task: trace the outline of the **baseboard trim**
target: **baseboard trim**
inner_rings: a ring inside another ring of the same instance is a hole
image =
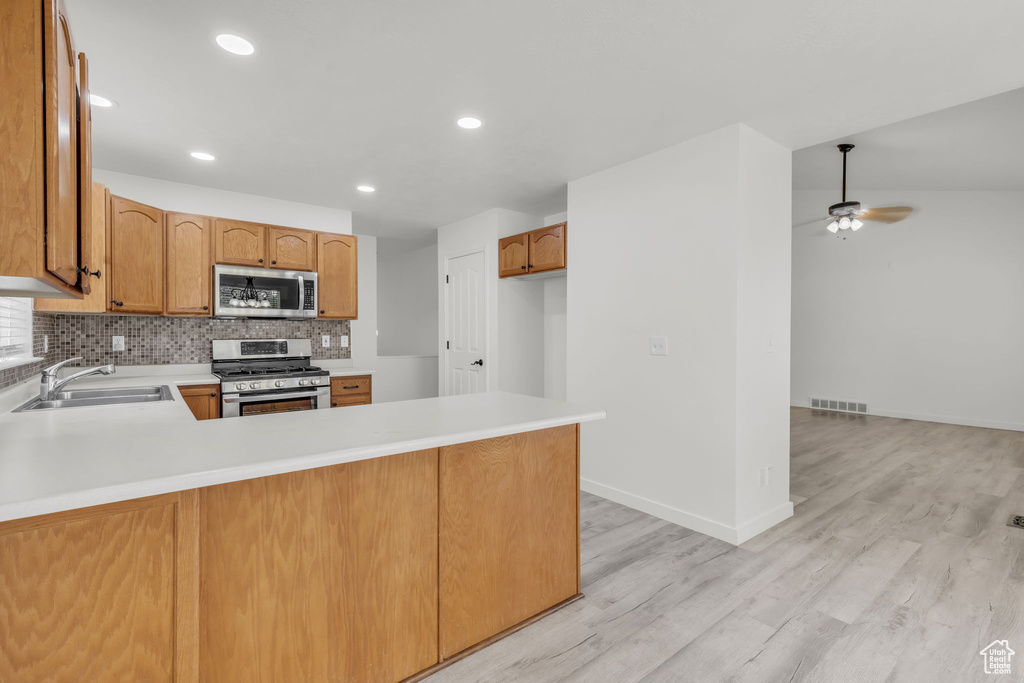
[[[737,545],[741,544],[794,515],[794,506],[792,501],[787,501],[777,507],[739,525],[737,529]]]
[[[1018,423],[1007,423],[995,421],[914,413],[899,411],[871,409],[867,415],[938,423],[1013,431],[1024,431],[1024,424]],[[805,402],[801,403],[791,403],[792,407],[805,408],[811,410]],[[844,415],[859,415],[856,413],[845,413],[841,411],[826,411]]]
[[[739,533],[736,528],[701,516],[608,486],[581,477],[581,486],[582,490],[665,520],[738,546]]]

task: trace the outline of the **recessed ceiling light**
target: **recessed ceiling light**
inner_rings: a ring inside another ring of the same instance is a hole
[[[112,100],[98,95],[90,92],[89,98],[92,106],[102,107],[106,108],[116,106],[116,103]]]
[[[482,126],[482,122],[480,119],[473,117],[462,117],[457,120],[457,125],[463,128],[468,129],[476,129]]]
[[[360,185],[355,188],[359,191],[366,193],[370,193],[375,192],[375,188],[371,186],[365,185]]]
[[[234,34],[223,33],[216,36],[215,40],[218,45],[225,50],[233,54],[245,56],[252,55],[255,51],[254,45],[246,39]]]
[[[208,153],[195,151],[197,152],[191,152],[191,155],[193,158],[205,161],[211,161],[216,160],[214,156]]]

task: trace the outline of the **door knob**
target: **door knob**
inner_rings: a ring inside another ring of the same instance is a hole
[[[482,367],[483,365],[483,359],[478,359],[478,360],[471,363],[471,365],[477,365]]]

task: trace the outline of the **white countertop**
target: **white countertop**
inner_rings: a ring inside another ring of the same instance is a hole
[[[604,410],[537,398],[500,392],[356,406],[335,409],[196,421],[183,401],[175,385],[217,383],[212,375],[193,371],[189,374],[117,375],[79,380],[73,387],[170,385],[175,401],[20,413],[8,412],[33,396],[35,383],[20,384],[0,394],[0,522],[100,504],[401,453],[605,418]],[[372,374],[355,368],[338,368],[342,375]]]

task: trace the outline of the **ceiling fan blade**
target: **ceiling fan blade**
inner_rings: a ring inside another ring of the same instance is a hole
[[[793,229],[794,228],[800,227],[832,219],[832,216],[826,216],[809,220],[793,225]]]
[[[881,207],[873,209],[869,209],[858,217],[862,220],[878,222],[889,224],[901,221],[908,217],[913,210],[912,207],[904,206],[897,206],[893,207]]]

